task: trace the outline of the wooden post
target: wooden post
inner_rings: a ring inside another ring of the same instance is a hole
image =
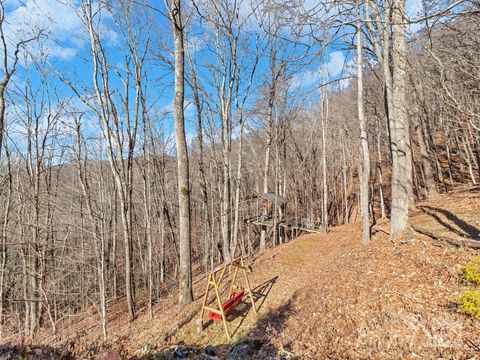
[[[257,310],[256,309],[252,292],[247,272],[248,268],[244,265],[243,258],[241,258],[241,264],[243,268],[244,275],[247,289],[252,305],[253,310],[255,314],[257,314]]]
[[[239,269],[244,273],[245,287],[243,291],[247,292],[251,302],[254,313],[257,314],[253,296],[248,276],[250,269],[244,262],[245,257],[241,257],[234,260],[229,264],[227,263],[222,265],[208,274],[207,279],[207,284],[204,296],[203,296],[201,312],[198,322],[199,328],[203,330],[203,318],[205,314],[205,311],[215,313],[221,315],[224,328],[228,339],[231,340],[231,335],[229,330],[225,312],[223,308],[223,304],[221,300],[220,291],[219,287],[223,279],[226,269],[228,265],[235,268],[234,272],[233,272],[231,284],[229,288],[229,299],[232,295],[236,284]],[[218,308],[207,306],[208,299],[208,295],[211,289],[213,287]],[[215,276],[219,271],[220,273],[219,277]]]
[[[218,290],[218,285],[214,278],[214,288],[219,309],[222,319],[225,331],[226,334],[228,339],[231,340],[231,336],[229,331],[225,313],[223,309],[222,303],[220,297],[219,288]]]
[[[236,278],[237,278],[238,270],[240,268],[236,267],[235,268],[234,273],[232,278],[231,285],[229,291],[229,299],[232,294],[234,290]]]

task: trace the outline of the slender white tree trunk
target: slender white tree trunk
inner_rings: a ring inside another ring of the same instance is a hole
[[[357,105],[360,130],[361,160],[360,194],[360,205],[362,224],[363,244],[368,245],[370,241],[370,228],[369,205],[369,191],[370,169],[370,158],[368,141],[367,126],[364,110],[363,87],[363,67],[362,44],[362,38],[360,12],[360,6],[357,0],[356,9],[356,30],[357,74]]]
[[[263,192],[266,193],[268,192],[268,177],[270,157],[271,142],[270,135],[268,135],[269,137],[267,141],[267,143],[265,153],[264,169],[263,180]],[[260,239],[260,252],[264,251],[266,247],[266,227],[262,226],[261,234]],[[264,215],[267,215],[267,209],[264,209]]]

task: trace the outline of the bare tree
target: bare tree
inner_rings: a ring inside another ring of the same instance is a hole
[[[357,99],[358,117],[360,129],[361,159],[360,188],[360,208],[362,221],[363,245],[368,245],[370,241],[370,227],[369,204],[370,161],[370,157],[367,130],[367,122],[365,118],[363,94],[364,89],[363,84],[363,55],[361,21],[361,10],[359,0],[356,0],[356,44],[357,66]]]
[[[184,32],[180,0],[174,0],[169,3],[165,2],[169,12],[172,27],[174,44],[175,73],[174,117],[176,138],[176,148],[178,179],[179,221],[179,250],[180,260],[179,283],[179,304],[184,305],[189,303],[193,300],[192,285],[191,254],[190,203],[190,191],[189,162],[185,132],[184,105],[184,86],[185,82],[184,71]]]
[[[405,0],[393,0],[392,33],[392,62],[394,63],[393,72],[392,111],[391,125],[393,152],[392,179],[391,229],[390,234],[393,239],[397,238],[404,233],[407,228],[410,197],[412,190],[412,169],[410,141],[410,128],[407,113],[406,93],[407,89],[407,58],[405,12]]]
[[[16,72],[21,50],[24,46],[30,42],[39,39],[43,32],[40,29],[37,34],[27,39],[17,41],[7,38],[5,31],[5,6],[6,0],[0,0],[0,44],[2,51],[2,60],[1,58],[3,76],[0,80],[0,149],[2,149],[4,135],[6,103],[5,97],[6,95],[6,90],[10,82],[12,77]],[[9,48],[13,45],[13,49]],[[1,156],[1,150],[0,152],[0,158]]]

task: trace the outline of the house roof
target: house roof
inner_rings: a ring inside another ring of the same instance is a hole
[[[284,205],[289,202],[283,197],[272,192],[266,192],[268,193],[264,193],[258,194],[258,196],[273,203],[276,203],[278,207]]]

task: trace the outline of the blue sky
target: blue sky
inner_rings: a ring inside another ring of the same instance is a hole
[[[27,38],[40,29],[46,30],[42,41],[29,44],[29,51],[33,53],[44,52],[48,54],[49,63],[63,73],[86,87],[91,83],[91,66],[89,62],[89,44],[80,15],[81,11],[79,0],[8,0],[5,4],[6,14],[6,35],[12,42],[17,39]],[[316,95],[315,89],[320,81],[320,71],[322,67],[327,68],[331,79],[336,79],[347,73],[354,65],[352,54],[343,50],[340,44],[335,43],[328,49],[322,66],[317,58],[310,58],[310,62],[299,70],[292,80],[292,87],[297,94],[303,92],[314,99]],[[150,106],[158,113],[167,115],[163,123],[166,133],[173,132],[171,117],[173,98],[173,75],[153,58],[148,62],[148,72],[149,84],[148,89]],[[102,39],[106,45],[110,62],[121,68],[122,54],[119,50],[121,39],[111,18],[105,15],[100,24]],[[211,55],[203,38],[201,26],[193,28],[191,42],[196,44],[194,54],[198,64],[207,64]],[[159,31],[152,35],[157,36],[167,43],[171,43],[168,20],[157,12],[152,12],[153,20]],[[195,132],[194,117],[195,113],[191,104],[186,107],[187,132],[191,137]],[[33,64],[23,63],[15,79],[20,82],[29,70],[29,76],[32,77]],[[413,17],[421,8],[419,0],[407,0],[407,13]],[[260,61],[255,79],[258,86],[267,72],[267,65],[265,61]],[[73,93],[58,82],[55,86],[61,89],[59,97],[70,98]],[[303,6],[305,10],[314,9],[319,3],[313,0],[305,0]],[[198,72],[199,78],[208,78],[207,71],[200,65]],[[163,1],[154,1],[152,5],[163,7]],[[243,12],[249,12],[249,6],[245,4]],[[257,29],[252,25],[251,33],[252,37]],[[187,92],[187,104],[190,99]],[[90,126],[96,127],[93,121]],[[207,82],[202,83],[208,88]]]

